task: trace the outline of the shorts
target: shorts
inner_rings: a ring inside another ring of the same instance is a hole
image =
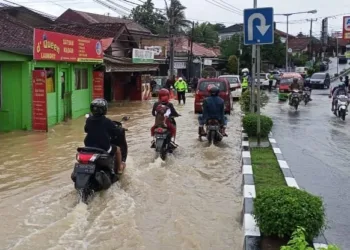
[[[112,144],[111,144],[110,148],[107,152],[112,156],[114,156],[116,154],[117,150],[118,147]]]

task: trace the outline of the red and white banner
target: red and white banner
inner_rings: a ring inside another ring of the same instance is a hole
[[[43,131],[47,132],[48,130],[47,111],[47,106],[46,83],[46,71],[44,70],[36,70],[32,71],[32,129],[35,131]]]

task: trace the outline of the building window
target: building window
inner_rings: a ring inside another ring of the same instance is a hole
[[[84,89],[88,89],[88,70],[86,69],[75,69],[75,89],[78,90]]]
[[[55,91],[55,68],[35,68],[35,70],[45,70],[46,72],[46,92],[49,93],[54,93]]]

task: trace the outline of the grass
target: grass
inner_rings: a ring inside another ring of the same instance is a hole
[[[261,190],[267,188],[283,186],[287,186],[277,160],[272,148],[268,147],[268,148],[250,148],[251,154],[251,158],[253,169],[253,173],[256,191],[258,195]]]

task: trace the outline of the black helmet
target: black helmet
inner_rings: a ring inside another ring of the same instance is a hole
[[[106,115],[108,107],[108,104],[106,100],[101,98],[98,98],[93,100],[90,105],[90,110],[93,116],[99,116]]]
[[[209,89],[209,93],[213,96],[217,96],[218,95],[220,91],[218,87],[214,85],[215,86],[210,86]]]

